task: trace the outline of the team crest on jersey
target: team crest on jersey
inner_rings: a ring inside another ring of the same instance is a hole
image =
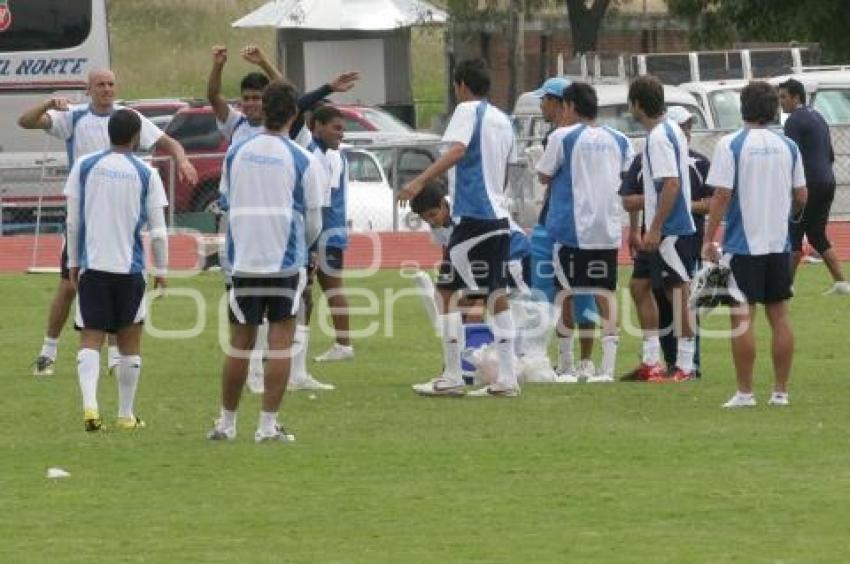
[[[9,6],[9,0],[0,0],[0,33],[6,31],[11,26],[12,22],[12,14],[11,10]]]

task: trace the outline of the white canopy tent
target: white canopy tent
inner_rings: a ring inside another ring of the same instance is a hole
[[[352,91],[334,94],[333,100],[342,103],[376,104],[395,107],[407,122],[412,120],[414,111],[410,81],[410,28],[414,26],[447,23],[447,13],[424,0],[272,0],[233,23],[234,28],[273,27],[277,29],[277,51],[280,68],[288,78],[301,89],[310,90],[323,84],[331,77],[345,71],[356,70],[360,72],[361,79]]]
[[[281,29],[309,29],[333,31],[349,30],[370,31],[392,30],[397,28],[434,23],[446,23],[448,16],[444,11],[423,0],[272,0],[233,23],[233,27],[273,27]]]

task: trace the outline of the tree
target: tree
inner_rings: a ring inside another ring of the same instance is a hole
[[[696,47],[724,47],[735,41],[808,42],[819,42],[822,46],[825,59],[840,62],[850,57],[850,37],[847,33],[846,18],[837,17],[846,13],[846,0],[820,0],[816,2],[764,0],[666,0],[671,14],[689,20],[693,27],[692,41]]]
[[[573,54],[578,55],[595,50],[602,21],[611,3],[611,0],[566,0],[573,45]]]

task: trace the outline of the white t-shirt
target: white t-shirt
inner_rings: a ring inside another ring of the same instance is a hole
[[[51,127],[46,131],[51,135],[65,141],[69,168],[79,156],[109,149],[111,145],[108,132],[108,122],[113,112],[122,109],[128,109],[115,103],[111,112],[104,114],[96,114],[88,103],[70,106],[68,111],[49,110],[47,113],[51,120]],[[163,133],[158,127],[145,117],[140,114],[141,122],[140,143],[141,149],[148,150],[159,140]]]
[[[114,273],[138,273],[143,271],[145,266],[141,227],[145,226],[154,209],[168,206],[166,194],[159,174],[139,158],[131,154],[105,151],[82,156],[73,164],[64,189],[69,205],[80,205],[78,262],[81,270],[88,269]]]
[[[570,247],[585,249],[619,249],[622,235],[621,220],[621,200],[618,192],[621,182],[621,174],[628,170],[634,158],[634,151],[627,137],[613,128],[576,124],[571,126],[559,128],[550,134],[546,149],[536,168],[541,173],[552,178],[546,228],[553,240]]]
[[[686,236],[695,233],[695,227],[691,213],[691,197],[688,146],[686,137],[678,125],[673,120],[665,119],[653,128],[648,134],[643,152],[644,210],[644,225],[649,230],[657,211],[664,178],[678,178],[680,187],[674,207],[661,229],[662,236]]]
[[[236,145],[264,131],[264,126],[262,122],[256,126],[252,126],[245,115],[239,111],[228,106],[228,116],[224,122],[216,120],[217,125],[220,131],[228,141],[231,146]]]
[[[504,204],[504,190],[506,182],[507,165],[517,161],[515,136],[510,120],[502,111],[485,101],[468,101],[457,106],[443,136],[443,142],[457,142],[466,146],[466,154],[449,173],[449,192],[452,199],[452,212],[454,217],[461,218],[490,219],[505,218],[509,215]]]
[[[732,189],[732,198],[727,212],[723,246],[726,253],[746,255],[759,255],[789,252],[788,225],[792,210],[792,190],[804,187],[806,182],[801,154],[795,142],[781,134],[765,128],[745,128],[734,133],[724,136],[716,145],[707,180],[709,186]]]
[[[312,155],[287,137],[263,133],[229,150],[226,156],[220,186],[222,207],[228,212],[228,228],[225,244],[225,269],[235,275],[291,275],[307,264],[304,217],[305,209],[316,209],[322,206],[325,181],[320,166]]]

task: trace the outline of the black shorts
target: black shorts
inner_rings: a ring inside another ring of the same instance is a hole
[[[75,318],[75,324],[78,329],[91,329],[112,333],[134,324],[142,323],[145,315],[144,295],[145,291],[145,280],[142,273],[122,274],[91,270],[84,270],[80,276],[78,287],[77,307]]]
[[[306,272],[302,268],[297,274],[279,277],[254,277],[232,276],[232,285],[228,293],[230,323],[240,325],[261,325],[265,320],[276,322],[295,317],[300,306],[302,294],[306,285]]]
[[[652,253],[638,252],[635,258],[632,275],[632,279],[651,279],[653,287],[659,288],[668,285],[689,282],[695,270],[696,258],[693,247],[693,238],[689,236],[664,236],[661,241],[658,251]]]
[[[464,218],[453,228],[440,270],[436,286],[441,289],[454,291],[462,290],[471,295],[488,295],[493,292],[506,289],[508,284],[509,270],[510,240],[508,219],[487,220]]]
[[[617,261],[618,249],[584,249],[569,247],[556,243],[554,249],[555,286],[559,290],[598,289],[612,291],[616,290],[617,276]]]
[[[733,255],[729,263],[732,274],[729,281],[729,291],[740,302],[769,304],[786,300],[793,297],[790,253],[776,253],[764,255]]]
[[[315,267],[323,273],[335,277],[341,277],[344,264],[344,249],[333,247],[323,247],[317,250],[317,257]]]
[[[835,197],[836,183],[812,183],[807,186],[807,199],[805,207],[798,221],[792,221],[789,226],[789,231],[792,250],[798,252],[802,251],[802,242],[805,234],[808,238],[810,243],[819,253],[826,252],[831,246],[825,235],[826,227],[829,221],[830,210]]]
[[[70,280],[70,273],[68,265],[67,241],[63,236],[63,244],[61,253],[60,258],[60,278],[66,280]]]

